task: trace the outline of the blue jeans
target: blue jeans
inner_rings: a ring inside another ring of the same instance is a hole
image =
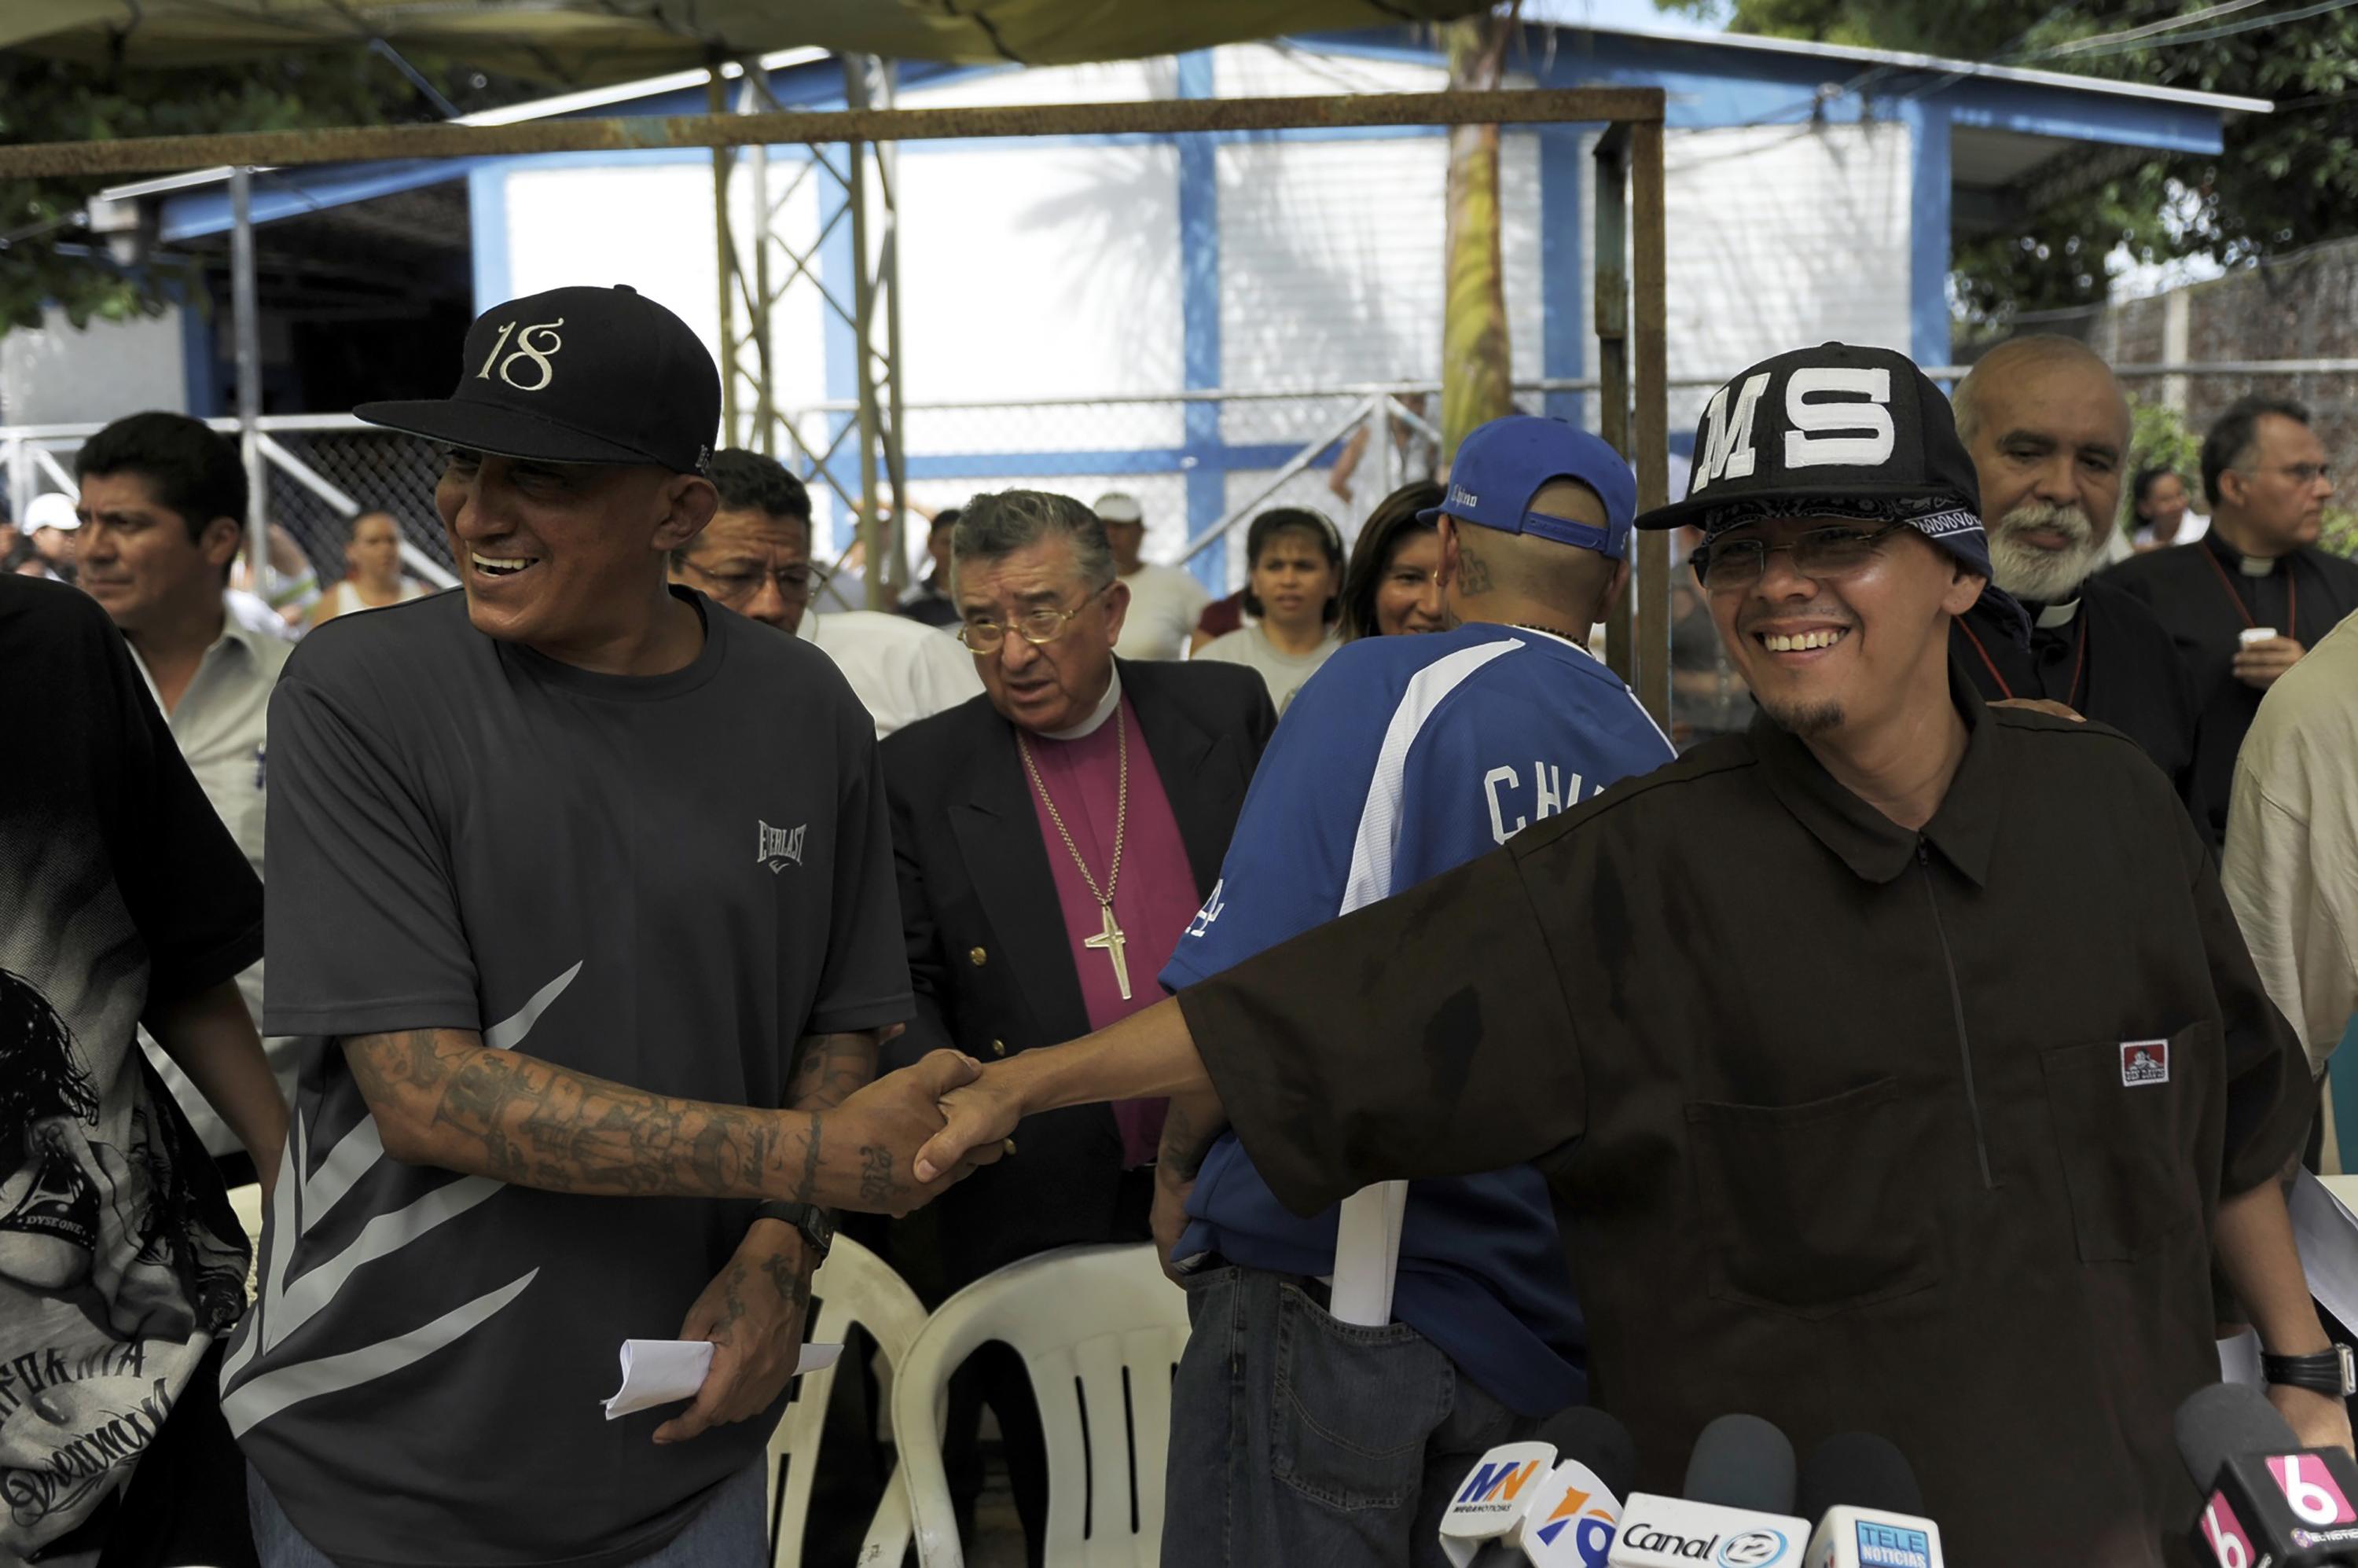
[[[651,1555],[637,1560],[630,1568],[765,1568],[771,1560],[765,1514],[765,1483],[763,1466],[757,1463],[716,1489],[711,1498],[679,1535]],[[256,1547],[262,1568],[334,1568],[331,1562],[296,1530],[256,1472],[247,1466],[247,1490]]]
[[[1407,1325],[1370,1328],[1338,1323],[1295,1277],[1223,1266],[1190,1277],[1186,1288],[1193,1328],[1174,1383],[1162,1562],[1165,1568],[1446,1568],[1436,1540],[1440,1519],[1474,1461],[1489,1446],[1527,1437],[1540,1422],[1519,1416],[1460,1375],[1445,1355]]]

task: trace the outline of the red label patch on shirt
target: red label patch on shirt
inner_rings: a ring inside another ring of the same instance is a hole
[[[2163,1039],[2143,1042],[2125,1043],[2120,1046],[2122,1083],[2129,1087],[2168,1083],[2169,1079],[2168,1042]]]

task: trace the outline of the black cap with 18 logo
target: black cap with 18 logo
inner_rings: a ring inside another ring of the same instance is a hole
[[[468,331],[458,384],[449,399],[369,403],[353,410],[360,419],[471,450],[548,462],[653,464],[678,472],[706,472],[720,414],[720,386],[714,360],[692,330],[674,313],[625,286],[563,287],[506,302],[479,316]]]

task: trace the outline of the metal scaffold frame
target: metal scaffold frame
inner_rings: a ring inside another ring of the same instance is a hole
[[[722,442],[780,456],[780,436],[808,482],[824,485],[858,521],[853,539],[865,559],[865,600],[871,609],[890,607],[906,586],[906,553],[898,535],[907,514],[901,394],[896,144],[855,137],[832,146],[815,143],[781,186],[767,143],[712,147],[723,401]],[[854,348],[854,409],[829,418],[827,439],[815,448],[776,406],[772,372],[773,312],[798,283],[814,288],[833,326],[849,333]],[[733,103],[719,63],[711,68],[708,94],[714,114],[784,113],[759,60],[742,61]],[[896,72],[892,62],[871,56],[841,56],[847,112],[892,109]],[[785,239],[781,218],[788,202],[814,178],[822,185],[822,220],[806,246]],[[841,226],[849,227],[849,279],[829,271],[821,255]],[[753,233],[741,235],[734,216],[741,164]],[[856,481],[842,473],[839,458],[845,440],[857,434]]]

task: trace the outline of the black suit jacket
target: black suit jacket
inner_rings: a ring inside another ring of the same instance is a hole
[[[903,1065],[938,1047],[956,1047],[982,1061],[1080,1037],[1089,1027],[1047,855],[1011,726],[981,696],[889,736],[882,751],[916,1015],[905,1034],[884,1049],[885,1065]],[[946,1282],[954,1289],[998,1266],[1055,1246],[1125,1238],[1112,1235],[1122,1147],[1109,1107],[1092,1104],[1027,1118],[1015,1135],[1019,1154],[969,1176],[936,1204]],[[1264,681],[1245,665],[1118,661],[1122,681],[1176,821],[1201,899],[1215,883],[1258,760],[1276,722]],[[1133,984],[1151,983],[1163,956],[1132,957]]]

